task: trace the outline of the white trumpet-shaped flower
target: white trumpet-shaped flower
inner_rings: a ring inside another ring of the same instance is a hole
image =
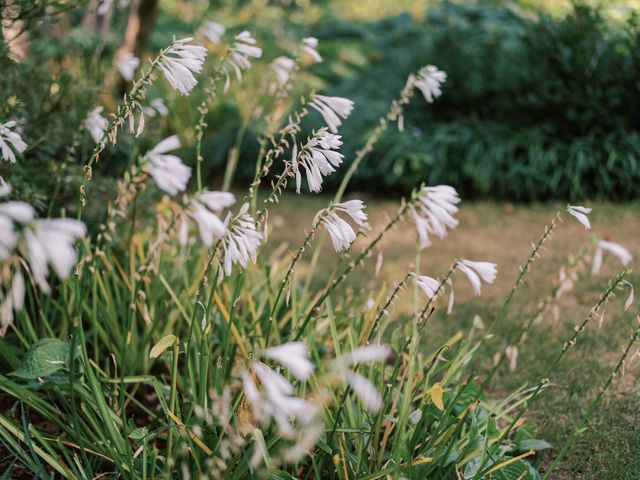
[[[295,66],[295,62],[293,59],[283,56],[278,57],[272,62],[271,66],[274,73],[277,81],[280,86],[283,86],[287,84],[290,78],[292,73]]]
[[[176,195],[185,190],[191,175],[191,168],[183,164],[180,158],[174,155],[168,153],[180,147],[180,142],[177,135],[173,135],[158,143],[146,156],[147,161],[143,167],[153,178],[160,189],[172,195]]]
[[[18,242],[18,235],[15,229],[14,223],[26,223],[32,220],[34,215],[34,210],[32,206],[24,202],[18,201],[0,202],[0,260],[4,260],[9,257],[11,252]]]
[[[274,347],[269,348],[263,353],[266,357],[279,363],[283,366],[293,375],[300,380],[307,380],[313,372],[314,368],[313,364],[308,359],[309,354],[307,345],[302,342],[291,342]]]
[[[255,221],[249,212],[249,204],[245,203],[231,222],[228,215],[225,224],[227,231],[222,240],[224,251],[224,262],[223,264],[224,272],[227,276],[231,276],[233,264],[239,264],[243,268],[247,269],[249,262],[255,263],[258,249],[262,238],[261,233],[256,230]]]
[[[318,409],[317,405],[309,401],[294,395],[294,389],[284,376],[260,362],[254,362],[251,369],[259,381],[262,389],[259,389],[256,383],[248,372],[244,372],[242,376],[244,391],[255,418],[262,424],[267,424],[270,419],[274,420],[281,435],[286,438],[296,438],[296,429],[302,429],[316,422]]]
[[[212,21],[206,21],[202,26],[202,32],[206,38],[215,44],[221,43],[222,38],[226,31],[226,27],[218,22]]]
[[[198,83],[193,73],[201,73],[207,52],[206,47],[195,45],[187,45],[194,39],[189,37],[175,41],[160,59],[158,63],[158,66],[173,89],[178,91],[183,95],[187,95]]]
[[[25,151],[27,147],[27,145],[18,133],[11,130],[16,127],[17,122],[13,120],[0,125],[0,149],[3,159],[11,163],[15,163],[16,159],[15,152],[21,153]]]
[[[447,78],[447,74],[436,67],[432,65],[428,65],[419,71],[415,82],[415,86],[420,89],[427,102],[432,103],[434,99],[441,95],[441,84],[445,82]]]
[[[300,193],[302,179],[299,167],[301,165],[305,169],[309,190],[316,193],[320,192],[322,188],[323,177],[335,172],[335,168],[341,165],[343,159],[343,155],[336,151],[342,146],[341,136],[332,134],[327,132],[326,128],[321,128],[302,148],[297,156],[295,152],[297,149],[294,147],[293,163],[296,180],[296,192]]]
[[[382,406],[382,399],[375,386],[371,381],[350,368],[353,365],[383,362],[387,359],[391,352],[389,346],[376,344],[360,347],[348,353],[337,357],[335,361],[337,365],[337,372],[353,391],[363,404],[367,410],[374,413],[380,410]]]
[[[330,131],[334,134],[338,132],[338,129],[342,124],[341,118],[346,119],[351,113],[354,106],[354,102],[346,98],[340,97],[319,95],[315,95],[312,101],[309,105],[321,114]]]
[[[592,275],[597,275],[601,270],[603,258],[603,252],[607,251],[611,253],[619,259],[623,266],[629,265],[633,257],[629,251],[626,248],[619,244],[611,241],[600,240],[598,244],[594,255],[591,272]]]
[[[417,203],[409,209],[415,224],[418,234],[421,249],[430,246],[429,234],[434,234],[441,238],[447,237],[447,229],[452,229],[458,226],[458,221],[454,216],[458,210],[457,204],[461,201],[457,192],[453,187],[446,185],[441,185],[432,187],[422,187],[417,196]]]
[[[132,54],[131,52],[127,52],[116,59],[115,64],[116,67],[122,76],[127,82],[131,81],[134,77],[135,72],[140,64],[140,59]]]
[[[440,287],[440,282],[437,280],[431,277],[423,275],[415,275],[415,280],[416,284],[426,295],[429,300],[433,300]]]
[[[465,274],[471,284],[475,294],[480,296],[481,290],[481,279],[486,283],[491,284],[494,282],[497,274],[497,265],[489,262],[477,262],[464,259],[457,263],[457,268]]]
[[[230,49],[229,57],[228,61],[235,73],[239,82],[242,78],[242,71],[251,68],[251,63],[250,58],[261,58],[263,52],[261,48],[255,45],[257,42],[249,31],[243,31],[235,37],[234,43]],[[229,83],[229,78],[227,74],[227,81],[225,85],[225,91],[228,87]]]
[[[591,213],[592,209],[587,207],[580,206],[576,206],[568,205],[567,208],[568,213],[574,217],[587,229],[591,229],[591,224],[589,219],[587,215]]]
[[[34,279],[42,291],[48,293],[50,289],[47,279],[48,275],[49,264],[59,278],[64,279],[69,275],[76,262],[76,251],[74,243],[76,239],[85,235],[86,228],[83,222],[71,219],[43,219],[34,220],[24,232],[26,244],[26,256]]]
[[[334,249],[339,253],[348,249],[353,241],[356,239],[356,235],[351,225],[339,216],[338,212],[346,213],[355,223],[361,227],[366,227],[367,216],[364,212],[364,203],[360,200],[351,200],[344,202],[335,204],[330,207],[319,212],[314,220],[314,225],[318,218],[330,235]]]
[[[99,106],[90,111],[84,123],[85,127],[89,132],[95,143],[99,142],[103,134],[109,123],[107,119],[102,116],[103,108],[102,106]]]
[[[323,59],[322,58],[317,51],[318,43],[318,39],[314,37],[308,37],[303,39],[303,45],[302,50],[306,53],[312,58],[315,63],[321,63]]]
[[[3,197],[8,195],[11,193],[12,189],[11,185],[7,182],[1,177],[0,178],[0,197]]]
[[[186,214],[196,222],[203,243],[207,246],[213,245],[214,241],[223,237],[227,233],[227,228],[224,222],[216,214],[236,202],[234,195],[228,192],[215,192],[202,192],[192,198]],[[188,236],[186,221],[182,221],[180,230],[181,244],[185,244]]]

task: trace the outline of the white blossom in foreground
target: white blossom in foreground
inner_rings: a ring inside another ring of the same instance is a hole
[[[175,41],[159,61],[158,66],[173,89],[178,91],[183,95],[188,95],[197,83],[194,73],[199,73],[202,71],[205,58],[207,51],[205,47],[196,45],[186,45],[194,39],[189,37]]]
[[[338,132],[338,129],[342,124],[341,118],[346,119],[351,113],[354,106],[354,102],[346,98],[341,97],[318,95],[314,95],[313,100],[309,105],[321,114],[330,131],[334,134]]]
[[[12,189],[11,185],[7,182],[1,177],[0,178],[0,197],[3,197],[8,195],[11,193]]]
[[[18,311],[21,310],[24,304],[25,290],[25,281],[22,272],[18,270],[14,272],[10,280],[10,284],[4,293],[0,292],[0,337],[3,337],[6,333],[8,327],[13,323],[14,317],[14,311]]]
[[[445,72],[432,65],[428,65],[419,71],[415,82],[415,86],[420,89],[427,102],[432,103],[434,99],[440,96],[442,92],[440,86],[446,81],[447,77]]]
[[[341,136],[332,134],[327,132],[326,128],[321,128],[302,148],[299,155],[295,155],[296,147],[294,147],[294,153],[292,161],[296,178],[296,191],[300,194],[301,182],[300,164],[305,169],[309,190],[316,193],[320,192],[322,188],[323,177],[335,172],[335,167],[341,166],[343,155],[336,151],[342,146]]]
[[[247,31],[243,31],[235,37],[234,43],[230,50],[229,59],[229,63],[234,70],[238,81],[240,81],[242,77],[242,71],[251,68],[250,58],[258,58],[262,57],[262,49],[256,45],[257,41],[253,37],[251,33]],[[225,92],[229,84],[229,78],[227,74],[227,81],[225,85]]]
[[[316,404],[294,395],[294,388],[285,377],[261,362],[254,362],[252,369],[260,383],[262,390],[260,390],[248,372],[244,372],[242,376],[245,395],[255,417],[261,424],[266,425],[272,418],[277,425],[279,434],[286,438],[296,438],[296,430],[315,423],[318,409]]]
[[[432,187],[422,187],[417,196],[417,205],[411,207],[410,212],[415,223],[419,238],[420,248],[425,248],[431,245],[429,238],[429,234],[434,234],[442,239],[447,236],[447,229],[452,229],[458,226],[458,221],[454,217],[458,210],[457,204],[461,201],[457,192],[453,187],[446,185],[440,185]]]
[[[14,151],[21,153],[25,151],[28,145],[23,140],[20,135],[12,130],[17,125],[16,121],[12,120],[0,125],[0,149],[3,159],[11,163],[15,163],[16,159]]]
[[[131,52],[126,52],[115,61],[115,65],[118,70],[124,79],[129,82],[134,78],[135,71],[136,71],[140,64],[140,59],[132,54]]]
[[[589,219],[587,215],[591,213],[592,209],[587,207],[579,206],[575,206],[569,205],[567,208],[568,213],[574,217],[587,229],[591,229],[591,224]]]
[[[267,349],[264,353],[266,357],[279,363],[283,366],[293,375],[300,380],[306,381],[314,370],[314,365],[308,360],[309,353],[306,344],[302,342],[290,342],[288,343]]]
[[[312,58],[315,63],[321,63],[323,59],[322,58],[317,51],[318,43],[318,39],[314,37],[308,37],[303,39],[303,45],[302,50],[306,53]]]
[[[473,288],[475,295],[480,295],[481,291],[481,279],[486,283],[491,284],[494,282],[497,274],[497,265],[489,262],[477,262],[464,259],[457,263],[457,268],[465,274]]]
[[[48,266],[49,264],[60,279],[65,279],[69,274],[76,263],[76,257],[75,240],[85,235],[86,231],[85,223],[72,219],[43,219],[34,221],[24,232],[26,243],[26,255],[34,280],[43,292],[49,293],[50,289],[47,279],[48,275]]]
[[[295,62],[293,59],[283,56],[279,56],[272,62],[271,66],[274,72],[277,81],[280,86],[283,86],[287,84],[290,78],[292,73],[295,66]]]
[[[233,264],[240,264],[245,270],[248,266],[249,262],[256,263],[257,250],[260,244],[262,236],[256,229],[255,221],[249,212],[249,203],[244,203],[236,217],[231,222],[229,215],[224,223],[228,230],[222,239],[223,246],[225,251],[223,265],[224,271],[227,276],[231,276]]]
[[[379,411],[382,406],[382,399],[375,386],[372,382],[360,374],[351,369],[350,366],[360,364],[376,363],[385,361],[391,352],[388,346],[384,345],[367,345],[369,346],[360,347],[353,351],[336,358],[336,362],[338,366],[338,373],[349,386],[360,400],[368,411],[375,413]]]
[[[367,216],[364,212],[365,204],[360,200],[351,200],[344,202],[335,204],[328,208],[320,211],[316,216],[313,223],[316,224],[318,218],[330,235],[334,249],[339,253],[348,249],[353,241],[356,239],[356,235],[351,225],[339,216],[337,212],[342,212],[348,215],[355,223],[361,227],[366,227]]]
[[[24,202],[14,201],[0,203],[0,260],[5,260],[10,256],[11,252],[18,242],[18,234],[15,230],[14,222],[21,223],[26,223],[32,220],[35,212],[31,206]],[[10,187],[6,184],[9,189],[10,192]]]
[[[102,106],[99,106],[90,111],[84,123],[85,127],[89,132],[95,143],[99,142],[104,132],[107,127],[109,122],[106,118],[102,116],[103,108]]]
[[[227,233],[227,228],[224,222],[216,214],[236,202],[233,194],[226,192],[204,192],[199,194],[191,200],[190,204],[187,210],[187,215],[195,221],[198,227],[200,236],[204,244],[207,246],[213,245],[214,241],[223,237]],[[186,227],[186,222],[183,221],[181,228],[181,243],[185,245],[187,236]]]
[[[431,277],[423,275],[414,275],[416,284],[425,294],[429,300],[433,300],[440,287],[440,282],[437,280]]]
[[[143,167],[153,178],[160,189],[172,195],[176,195],[185,190],[191,175],[191,168],[183,164],[179,157],[167,153],[180,147],[180,142],[177,135],[172,135],[159,143],[150,151],[146,155],[147,161]]]
[[[607,251],[611,253],[619,259],[623,266],[629,265],[633,257],[629,251],[626,248],[619,244],[611,241],[600,240],[598,244],[594,255],[591,272],[592,275],[597,275],[601,270],[603,258],[603,251]]]
[[[212,21],[206,21],[202,27],[202,32],[206,38],[215,44],[220,44],[224,35],[226,31],[226,27],[218,22]]]

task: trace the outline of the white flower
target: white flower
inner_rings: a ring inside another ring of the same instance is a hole
[[[603,255],[603,251],[607,251],[615,255],[624,266],[628,265],[633,257],[627,249],[621,245],[610,241],[600,240],[598,244],[594,255],[591,273],[593,275],[597,275],[600,271],[602,265]]]
[[[586,229],[590,229],[591,227],[590,221],[586,214],[591,213],[592,209],[587,207],[579,206],[574,206],[568,205],[567,208],[568,213],[575,217]]]
[[[441,84],[446,81],[447,77],[446,73],[440,70],[436,67],[432,65],[428,65],[420,70],[418,74],[417,79],[415,82],[415,86],[420,89],[428,103],[432,103],[435,98],[439,97],[442,93],[440,87]]]
[[[226,31],[225,26],[221,24],[214,21],[206,21],[202,27],[202,32],[206,38],[215,44],[221,43],[222,38]]]
[[[280,56],[273,61],[271,65],[274,72],[279,85],[282,86],[286,85],[290,78],[292,72],[295,66],[295,61],[290,58],[284,56]]]
[[[0,203],[0,260],[4,260],[9,257],[11,251],[18,241],[18,237],[14,229],[14,222],[23,223],[29,222],[33,218],[34,212],[33,208],[28,203],[17,201],[10,201],[8,202]]]
[[[342,144],[341,136],[328,133],[325,127],[316,132],[314,135],[301,150],[299,155],[294,154],[293,163],[296,180],[296,191],[300,194],[301,182],[301,177],[299,165],[303,166],[306,172],[309,190],[316,193],[320,192],[322,188],[323,176],[327,176],[336,171],[334,167],[338,167],[342,163],[343,155],[334,150],[339,149]]]
[[[422,275],[415,275],[415,281],[418,287],[425,293],[429,300],[433,299],[440,287],[440,282],[433,278],[428,276]]]
[[[410,212],[416,225],[420,243],[420,248],[425,248],[430,245],[429,234],[432,233],[443,239],[447,234],[447,229],[453,229],[458,225],[458,221],[452,216],[458,211],[457,204],[461,201],[456,191],[453,187],[446,185],[441,185],[432,187],[422,187],[417,196],[417,205],[410,208]]]
[[[180,147],[180,142],[177,135],[172,135],[159,143],[150,151],[146,154],[147,162],[144,167],[154,179],[160,189],[172,195],[176,195],[185,190],[191,175],[191,168],[183,164],[179,157],[167,153]]]
[[[202,192],[192,199],[187,210],[187,215],[196,221],[202,241],[207,246],[211,246],[215,240],[223,237],[227,231],[227,227],[225,225],[216,214],[236,202],[233,194],[226,192]],[[187,236],[186,228],[186,223],[184,220],[180,231],[181,243],[185,245]]]
[[[335,134],[338,130],[338,127],[342,125],[342,122],[340,118],[345,119],[351,114],[354,106],[354,102],[348,99],[340,97],[335,97],[319,95],[315,95],[310,105],[310,106],[319,112],[322,116],[330,131]]]
[[[364,405],[367,410],[373,413],[378,412],[382,406],[382,399],[376,388],[371,381],[356,372],[346,369],[343,375],[345,380]]]
[[[131,81],[134,77],[135,71],[139,67],[140,63],[140,59],[132,54],[131,52],[126,52],[115,61],[115,65],[123,77],[127,82]]]
[[[104,110],[102,106],[99,106],[90,111],[84,123],[85,127],[89,132],[95,143],[99,142],[103,134],[109,123],[107,119],[101,115]]]
[[[202,72],[205,57],[207,53],[206,47],[186,44],[194,39],[188,37],[174,42],[173,44],[161,58],[158,64],[159,67],[172,87],[183,95],[188,95],[190,91],[194,88],[197,82],[193,74]]]
[[[481,291],[481,279],[485,282],[491,284],[494,282],[497,274],[497,268],[496,264],[485,262],[477,262],[464,259],[457,263],[457,268],[465,274],[471,284],[476,295],[480,295]]]
[[[165,117],[168,115],[169,111],[164,102],[163,98],[156,98],[151,101],[149,105],[141,108],[144,114],[152,118],[159,114],[161,117]]]
[[[321,63],[323,59],[322,58],[317,51],[318,43],[318,39],[314,37],[308,37],[303,39],[303,45],[302,50],[312,57],[315,63]]]
[[[0,178],[0,197],[3,197],[8,195],[11,193],[12,189],[11,185],[7,182],[1,177]]]
[[[380,344],[372,344],[356,348],[356,349],[350,352],[342,355],[336,358],[336,362],[346,365],[353,365],[363,363],[372,363],[385,361],[389,356],[391,352],[390,348],[386,345]]]
[[[285,344],[270,348],[264,351],[264,355],[268,358],[274,360],[282,365],[293,375],[300,380],[307,380],[315,368],[308,358],[308,347],[302,342],[290,342]]]
[[[262,49],[256,46],[256,41],[248,31],[243,31],[235,37],[234,43],[230,50],[229,59],[229,63],[234,70],[237,78],[240,81],[242,77],[242,71],[251,68],[250,58],[260,58],[262,55]],[[229,83],[229,78],[227,73],[227,80],[225,86],[225,91],[227,90]]]
[[[317,214],[314,220],[314,226],[319,216],[321,218],[320,222],[326,229],[329,233],[335,250],[339,253],[348,249],[352,242],[356,239],[356,235],[349,223],[338,216],[337,212],[344,212],[357,224],[362,227],[366,226],[367,215],[364,212],[364,203],[360,200],[352,200],[346,202],[334,204],[329,208],[323,210]]]
[[[249,262],[255,263],[258,249],[262,237],[261,233],[256,230],[255,221],[252,216],[248,213],[249,207],[249,203],[244,203],[236,217],[231,222],[229,215],[225,222],[227,231],[222,240],[223,246],[225,251],[224,258],[224,271],[227,276],[231,276],[233,264],[240,264],[245,270],[248,266]]]
[[[13,120],[0,125],[0,151],[1,149],[3,159],[11,163],[15,163],[16,159],[14,151],[21,153],[25,151],[28,145],[24,142],[19,134],[11,130],[13,128],[18,124]]]
[[[244,372],[242,376],[245,394],[255,416],[257,420],[264,424],[268,423],[269,419],[273,419],[276,423],[280,434],[287,438],[294,438],[297,430],[315,422],[318,409],[316,405],[309,401],[295,396],[293,387],[282,375],[260,362],[254,362],[252,369],[263,389],[263,393],[259,390],[256,384],[248,373]]]
[[[76,239],[86,234],[86,228],[83,222],[71,219],[43,219],[34,221],[24,232],[26,243],[26,256],[34,279],[42,291],[49,294],[50,288],[47,282],[48,272],[48,264],[52,267],[58,277],[65,280],[76,263],[76,250],[74,244]]]

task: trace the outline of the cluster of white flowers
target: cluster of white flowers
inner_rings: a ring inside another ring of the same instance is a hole
[[[338,132],[338,129],[342,124],[341,118],[346,119],[351,113],[354,106],[354,102],[346,98],[340,97],[319,95],[315,95],[309,105],[321,114],[330,131],[334,134]]]
[[[375,386],[372,382],[360,374],[354,371],[353,366],[360,364],[365,364],[382,362],[386,360],[390,353],[389,347],[385,345],[374,344],[358,348],[351,352],[338,357],[336,361],[338,373],[358,397],[368,411],[375,413],[379,411],[382,406],[382,399]]]
[[[315,63],[321,63],[323,59],[322,58],[317,51],[318,43],[318,39],[314,37],[308,37],[303,39],[303,45],[302,50],[306,53],[312,58]]]
[[[16,159],[14,150],[19,153],[23,153],[27,149],[27,144],[24,142],[19,133],[12,131],[17,125],[16,121],[12,120],[0,125],[0,149],[3,159],[11,163],[15,163]]]
[[[471,284],[474,291],[475,295],[480,295],[481,291],[481,280],[491,285],[494,282],[497,275],[497,265],[489,262],[478,262],[464,259],[456,263],[457,268],[465,274]]]
[[[443,239],[447,234],[447,229],[453,229],[458,225],[458,221],[453,216],[458,210],[457,204],[461,201],[457,192],[453,187],[446,185],[438,185],[440,186],[429,187],[423,186],[417,194],[417,200],[416,204],[410,207],[410,212],[416,226],[419,238],[420,248],[425,248],[431,245],[429,238],[429,234],[434,234]]]
[[[233,265],[239,264],[244,268],[248,267],[249,262],[254,263],[256,262],[257,251],[262,239],[262,234],[257,231],[255,220],[249,213],[249,204],[245,203],[241,208],[237,215],[230,221],[230,216],[227,216],[225,223],[227,231],[222,240],[224,251],[224,261],[223,266],[225,275],[230,276],[232,272]]]
[[[126,52],[115,60],[115,65],[118,70],[124,79],[128,82],[133,80],[135,72],[140,64],[140,59],[134,55],[130,52]]]
[[[109,122],[106,118],[101,115],[104,110],[103,106],[98,106],[89,112],[85,120],[84,125],[89,132],[91,136],[95,143],[99,142],[104,132],[107,127]]]
[[[287,84],[290,78],[292,73],[295,66],[295,61],[289,57],[283,56],[279,56],[272,62],[271,66],[276,78],[277,82],[281,87]]]
[[[296,179],[296,192],[300,193],[302,179],[299,166],[304,167],[310,192],[318,193],[322,190],[323,176],[327,176],[336,171],[334,167],[338,167],[342,163],[343,155],[336,151],[342,146],[341,136],[329,133],[326,128],[323,127],[313,135],[301,149],[298,155],[297,145],[294,143],[292,159],[293,167]]]
[[[204,191],[199,193],[191,199],[189,206],[185,213],[196,222],[202,242],[207,246],[213,245],[214,241],[223,237],[227,233],[227,228],[224,222],[220,219],[218,215],[221,211],[235,203],[235,199],[234,195],[228,192],[222,192],[216,191],[208,192]],[[188,239],[188,225],[185,218],[180,225],[180,243],[184,245]]]
[[[364,210],[365,206],[362,201],[357,199],[335,204],[326,209],[321,210],[314,219],[313,224],[317,224],[318,218],[330,235],[335,251],[339,253],[348,249],[353,241],[356,239],[356,235],[350,224],[339,216],[338,212],[346,213],[359,227],[366,227],[367,216]]]
[[[442,94],[441,89],[441,84],[445,82],[447,78],[447,74],[436,67],[432,65],[425,66],[419,71],[416,79],[414,85],[421,91],[427,102],[432,103],[434,99],[438,97]]]
[[[28,263],[32,278],[43,292],[50,293],[50,287],[47,280],[50,266],[59,278],[63,279],[68,276],[76,262],[75,240],[85,235],[86,227],[82,222],[70,219],[36,219],[33,207],[27,203],[19,201],[0,202],[0,262],[8,261],[14,252],[24,257]],[[24,277],[17,267],[9,278],[11,286],[0,290],[0,335],[4,335],[7,327],[13,320],[13,311],[21,309],[24,301],[25,286]],[[12,188],[0,179],[0,197],[9,194]]]
[[[188,95],[191,90],[198,84],[194,74],[202,71],[204,62],[207,52],[206,47],[195,45],[187,45],[194,39],[190,37],[175,41],[159,59],[158,66],[173,89],[177,90],[183,95]]]
[[[180,158],[174,155],[169,154],[170,151],[180,148],[180,142],[177,135],[173,135],[158,143],[156,146],[145,155],[143,169],[151,175],[160,189],[172,195],[176,195],[181,192],[185,191],[191,175],[191,168],[183,164]]]
[[[431,277],[424,275],[414,275],[416,285],[423,291],[429,300],[434,300],[439,293],[440,285],[439,281]]]
[[[205,37],[213,43],[216,44],[220,44],[224,35],[226,31],[226,27],[218,22],[212,21],[207,21],[202,25],[201,30]]]
[[[243,31],[235,37],[234,43],[230,49],[229,58],[228,62],[235,72],[238,81],[240,81],[242,77],[242,71],[251,68],[250,58],[261,58],[263,52],[261,48],[256,45],[256,40],[249,31]],[[225,86],[225,91],[227,90],[230,82],[229,76],[227,72],[227,80]]]

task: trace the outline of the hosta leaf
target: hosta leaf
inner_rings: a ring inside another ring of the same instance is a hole
[[[553,448],[553,446],[548,442],[544,440],[536,439],[525,439],[516,444],[518,450],[526,451],[531,450],[538,451]]]
[[[32,380],[43,379],[69,367],[70,361],[70,343],[54,338],[44,338],[33,344],[26,353],[21,366],[9,375],[28,380]]]

